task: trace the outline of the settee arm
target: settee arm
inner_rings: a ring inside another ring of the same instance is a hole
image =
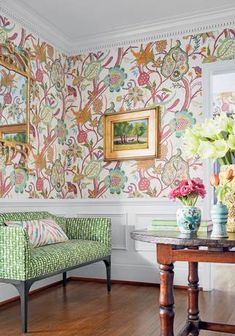
[[[19,227],[14,227],[0,226],[0,279],[4,279],[25,280],[27,279],[29,263],[30,259],[30,248],[27,234],[23,228]]]
[[[111,218],[77,218],[67,218],[67,234],[70,239],[76,239],[89,240],[98,241],[103,243],[109,248],[111,253]]]

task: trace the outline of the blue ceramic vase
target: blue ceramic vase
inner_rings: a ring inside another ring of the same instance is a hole
[[[198,208],[194,206],[185,206],[183,207],[178,209],[176,213],[177,224],[181,233],[188,234],[194,233],[198,231],[201,221],[201,210]]]
[[[211,237],[216,238],[224,238],[228,237],[226,227],[228,216],[228,210],[226,205],[225,205],[220,202],[217,202],[219,203],[213,205],[211,211],[211,217],[213,225],[213,229],[212,232]]]

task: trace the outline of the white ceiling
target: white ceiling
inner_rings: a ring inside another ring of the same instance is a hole
[[[42,25],[47,28],[48,34],[53,33],[59,35],[64,42],[71,45],[76,45],[99,39],[105,41],[105,37],[108,38],[113,35],[127,35],[133,32],[137,32],[141,29],[152,26],[152,28],[167,24],[172,26],[175,22],[179,22],[192,19],[206,17],[211,14],[215,14],[220,15],[224,12],[229,13],[231,9],[235,10],[235,0],[173,0],[169,1],[157,0],[59,0],[0,0],[0,4],[4,3],[14,9],[12,10],[21,12],[21,16],[25,13],[29,21],[31,17],[32,23],[40,20]]]

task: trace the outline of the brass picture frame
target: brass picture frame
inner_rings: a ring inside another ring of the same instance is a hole
[[[129,160],[148,159],[160,156],[159,155],[159,146],[160,114],[160,106],[152,108],[135,110],[104,115],[104,160],[107,161]]]

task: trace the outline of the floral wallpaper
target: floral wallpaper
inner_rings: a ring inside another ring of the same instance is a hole
[[[65,117],[68,106],[66,100],[68,95],[65,82],[66,78],[65,67],[66,69],[66,56],[59,53],[51,46],[42,41],[38,38],[5,17],[0,16],[0,44],[10,40],[19,50],[27,50],[30,54],[33,79],[31,88],[30,107],[30,152],[27,166],[23,165],[19,162],[19,158],[15,154],[7,155],[4,150],[1,150],[0,170],[0,198],[8,197],[13,198],[62,198],[66,197],[65,181],[66,169],[65,170],[66,161],[63,151],[64,145],[68,132],[67,126],[65,124]],[[1,74],[0,91],[0,112],[2,116],[3,108],[12,108],[13,112],[17,113],[17,104],[12,93],[14,90],[14,80],[7,74]]]
[[[68,87],[71,96],[70,121],[70,134],[69,141],[73,146],[77,146],[78,151],[71,161],[71,171],[68,175],[68,183],[71,197],[87,198],[114,197],[166,197],[170,189],[178,184],[180,179],[187,177],[203,176],[201,162],[186,158],[182,149],[182,137],[186,128],[190,127],[203,118],[202,103],[202,64],[212,62],[231,59],[235,57],[235,31],[231,29],[226,29],[222,31],[207,32],[175,39],[155,41],[145,44],[137,45],[91,53],[68,58]],[[103,114],[111,112],[116,112],[156,106],[161,105],[161,155],[159,159],[116,162],[103,162]]]
[[[103,198],[166,197],[170,189],[177,184],[182,177],[195,176],[202,176],[202,164],[198,161],[186,158],[182,149],[182,137],[186,128],[191,126],[203,118],[202,103],[202,63],[228,60],[235,57],[235,30],[229,29],[186,36],[179,39],[155,41],[149,43],[67,57],[4,17],[0,17],[0,42],[9,39],[18,46],[30,52],[35,80],[32,87],[30,115],[30,141],[31,145],[28,169],[7,160],[0,160],[0,197],[47,198]],[[103,115],[107,113],[152,107],[157,105],[161,105],[161,155],[158,159],[133,161],[103,162]],[[3,89],[1,83],[0,96]]]

